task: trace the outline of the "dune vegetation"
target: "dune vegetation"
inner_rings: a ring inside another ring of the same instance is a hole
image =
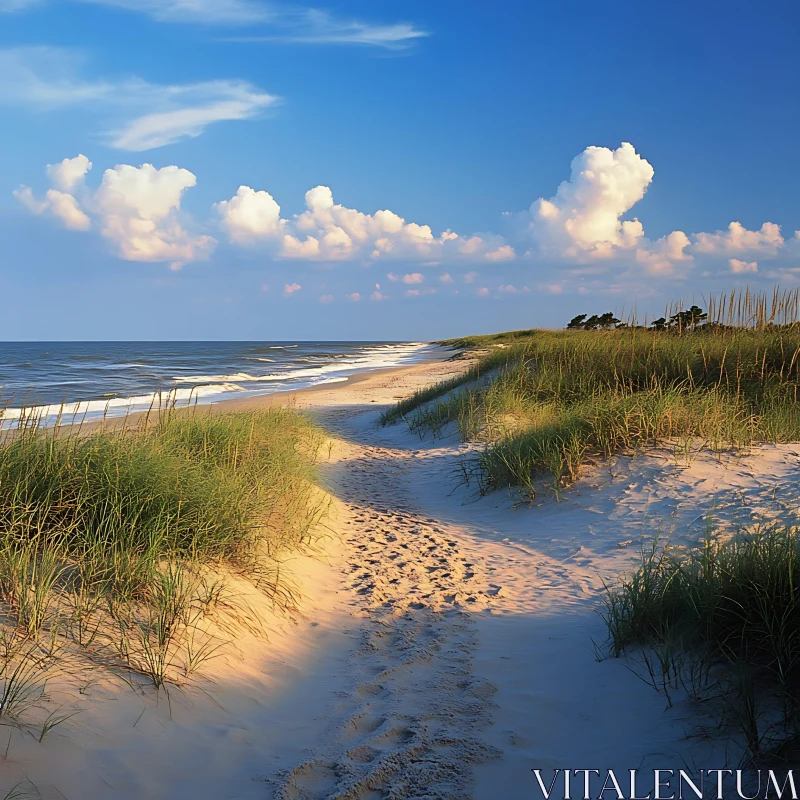
[[[608,628],[612,654],[618,656],[632,648],[637,649],[644,663],[646,679],[669,700],[682,689],[701,702],[716,700],[721,719],[738,733],[756,764],[796,764],[800,753],[800,529],[774,524],[767,527],[739,531],[736,535],[722,539],[710,532],[703,548],[688,552],[656,545],[643,555],[641,568],[608,589],[604,615]]]
[[[516,485],[524,492],[532,492],[535,479],[549,474],[557,488],[573,483],[587,460],[670,441],[699,442],[712,449],[747,446],[756,443],[800,440],[800,415],[796,401],[800,372],[800,326],[796,325],[798,293],[776,293],[770,301],[764,296],[738,295],[712,303],[709,310],[677,308],[649,326],[620,322],[611,313],[589,318],[580,314],[566,330],[533,330],[444,341],[476,360],[460,384],[458,378],[423,391],[400,402],[383,415],[385,425],[402,418],[420,434],[440,435],[453,422],[464,439],[486,442],[486,448],[464,468],[467,478],[476,477],[481,491]]]
[[[219,648],[219,639],[205,632],[203,621],[219,613],[237,613],[226,579],[243,576],[281,603],[291,599],[278,577],[277,557],[308,540],[327,507],[324,497],[315,485],[315,459],[325,437],[308,418],[289,408],[227,413],[196,408],[182,411],[164,410],[135,425],[110,422],[93,431],[68,426],[43,429],[31,418],[5,433],[0,449],[0,717],[14,717],[41,698],[46,675],[65,651],[113,669],[124,668],[148,677],[157,688],[194,672]]]

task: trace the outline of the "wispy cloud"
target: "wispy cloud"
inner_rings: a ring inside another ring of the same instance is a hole
[[[0,72],[5,76],[0,88],[0,104],[25,107],[45,111],[81,106],[101,118],[107,127],[101,134],[110,145],[123,150],[142,151],[159,147],[202,134],[207,127],[217,122],[250,119],[279,102],[279,98],[243,81],[224,80],[180,85],[153,84],[136,77],[129,77],[116,80],[99,80],[86,77],[86,58],[78,52],[46,47],[29,47],[0,50]]]
[[[76,3],[108,7],[145,15],[159,22],[211,26],[224,26],[233,29],[247,26],[248,35],[228,37],[227,41],[254,42],[282,42],[315,45],[348,45],[372,47],[395,51],[407,49],[417,41],[430,35],[427,31],[409,22],[374,22],[357,19],[340,18],[327,11],[255,0],[72,0]],[[0,12],[21,12],[38,5],[54,4],[54,0],[0,0]]]
[[[340,20],[326,12],[310,9],[305,11],[281,15],[275,19],[275,29],[265,34],[240,37],[229,37],[228,41],[253,42],[273,42],[280,41],[305,44],[361,45],[393,50],[406,49],[416,41],[429,36],[428,32],[407,22],[380,24],[366,22],[359,20]]]
[[[185,23],[218,24],[247,24],[257,22],[267,22],[275,15],[268,5],[250,0],[77,0],[83,3],[108,6],[146,14],[159,21]]]

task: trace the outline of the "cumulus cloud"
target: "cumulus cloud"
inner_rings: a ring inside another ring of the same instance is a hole
[[[355,292],[353,293],[345,295],[347,299],[352,302],[359,302],[361,298],[361,294],[359,292]]]
[[[221,218],[221,224],[231,241],[240,244],[250,243],[279,236],[283,228],[284,222],[280,216],[280,207],[271,195],[265,191],[256,191],[246,186],[240,186],[236,194],[231,200],[219,202],[214,205]]]
[[[92,164],[86,156],[80,154],[74,158],[66,158],[57,164],[47,165],[46,174],[56,189],[68,193],[73,191],[84,181],[86,174],[92,169]]]
[[[317,186],[305,193],[306,210],[290,219],[281,219],[279,205],[268,192],[241,186],[234,198],[215,204],[221,223],[231,242],[238,244],[260,242],[271,247],[278,257],[324,262],[393,260],[412,261],[428,264],[449,260],[506,260],[514,257],[514,251],[497,236],[464,238],[448,229],[436,237],[429,226],[406,221],[392,211],[382,210],[369,214],[335,203],[331,189],[325,186]]]
[[[418,284],[424,282],[424,276],[419,272],[402,275],[390,272],[386,274],[390,281],[395,282],[402,282],[406,284]]]
[[[509,245],[502,245],[496,249],[486,253],[486,258],[491,261],[497,261],[510,260],[515,258],[516,254],[513,248]]]
[[[104,172],[102,182],[91,202],[100,221],[102,234],[115,244],[121,257],[127,260],[153,262],[179,260],[185,262],[207,257],[215,242],[212,237],[205,235],[192,235],[182,226],[179,216],[181,198],[186,189],[195,186],[196,178],[190,171],[171,165],[157,170],[151,163],[139,167],[119,165]]]
[[[325,304],[333,302],[334,298],[335,297],[331,294],[324,294],[319,297],[319,302]]]
[[[637,247],[635,253],[637,262],[642,265],[648,274],[669,277],[675,277],[680,266],[688,266],[692,259],[692,255],[686,251],[690,244],[689,238],[683,231],[675,231],[647,246]]]
[[[319,185],[306,192],[304,212],[285,216],[277,199],[265,190],[241,185],[233,197],[214,204],[218,225],[233,245],[254,248],[275,259],[367,265],[386,262],[388,279],[423,293],[427,281],[454,283],[452,263],[468,269],[460,277],[466,284],[495,286],[490,274],[504,273],[498,294],[513,294],[524,281],[546,292],[577,290],[604,292],[652,289],[653,280],[679,280],[693,273],[705,276],[751,273],[774,275],[778,257],[800,253],[800,235],[786,243],[777,224],[768,221],[752,231],[737,222],[711,233],[675,230],[653,240],[647,237],[638,219],[624,219],[647,192],[654,175],[652,166],[627,142],[616,149],[589,147],[572,161],[571,175],[549,199],[540,198],[524,213],[507,216],[514,233],[510,243],[495,233],[463,235],[447,229],[437,235],[428,225],[412,222],[385,208],[370,214],[336,203],[330,187]],[[193,233],[196,227],[180,209],[182,193],[196,182],[193,174],[176,166],[156,170],[149,164],[138,167],[122,165],[106,171],[99,190],[88,191],[84,178],[92,166],[88,158],[80,156],[47,166],[51,187],[40,197],[24,185],[14,194],[32,213],[52,216],[66,227],[82,231],[94,226],[115,244],[122,258],[182,263],[207,256],[216,242],[209,234]],[[64,92],[80,94],[79,87],[70,85]],[[521,269],[533,271],[531,278],[518,276]],[[377,285],[373,299],[386,297]],[[440,266],[427,280],[425,269]],[[357,292],[347,296],[353,302],[363,298]]]
[[[482,287],[477,290],[476,294],[481,297],[487,297],[489,294],[489,289],[485,287]]]
[[[637,220],[621,221],[621,216],[631,209],[644,195],[653,178],[654,168],[637,153],[631,143],[623,143],[616,151],[603,147],[588,147],[572,161],[570,179],[561,183],[554,196],[549,199],[540,198],[532,204],[527,215],[527,230],[530,236],[543,251],[574,257],[584,256],[606,258],[612,255],[615,247],[632,248],[643,236],[642,224]]]
[[[14,193],[18,200],[35,214],[50,212],[60,220],[65,227],[75,230],[88,230],[96,220],[102,236],[112,242],[119,257],[129,261],[183,263],[207,257],[216,241],[208,235],[190,233],[183,225],[180,212],[181,199],[185,190],[196,185],[195,175],[174,165],[158,169],[148,163],[141,166],[121,165],[105,170],[99,187],[94,192],[85,187],[84,177],[92,165],[84,155],[47,167],[49,179],[63,188],[70,187],[73,194],[53,188],[47,191],[44,200],[37,202],[30,187],[22,186]]]
[[[278,103],[280,98],[265,92],[245,81],[223,80],[167,85],[153,84],[139,78],[97,79],[86,76],[86,58],[79,52],[51,47],[22,47],[0,50],[0,72],[5,76],[0,86],[0,105],[50,111],[68,108],[82,108],[87,115],[100,118],[105,126],[103,135],[108,145],[122,150],[141,151],[159,147],[202,134],[208,126],[218,122],[252,119]]]
[[[694,237],[693,251],[702,254],[713,254],[728,255],[744,253],[759,253],[774,255],[784,244],[784,240],[780,232],[780,226],[770,222],[766,222],[757,230],[749,230],[736,221],[731,223],[726,231],[718,231],[714,233],[697,233]]]
[[[755,262],[742,257],[774,257],[783,251],[785,243],[777,223],[766,222],[758,230],[749,230],[738,222],[732,222],[725,231],[691,233],[675,230],[653,241],[647,237],[639,219],[624,219],[644,197],[654,178],[654,168],[627,142],[614,150],[603,147],[588,147],[572,161],[570,178],[559,186],[554,196],[535,201],[527,212],[511,217],[528,263],[534,265],[542,272],[562,273],[551,285],[591,286],[595,291],[611,291],[641,283],[647,277],[675,280],[685,278],[698,267],[706,274],[722,274],[726,267],[735,268],[726,260],[733,256],[747,266]],[[615,281],[611,282],[600,277],[614,272]]]
[[[82,154],[72,159],[65,159],[58,164],[47,165],[46,172],[51,182],[56,188],[49,189],[41,201],[36,200],[30,187],[22,186],[12,193],[28,210],[35,214],[49,213],[56,217],[66,229],[84,231],[91,227],[91,219],[81,208],[76,198],[69,193],[83,185],[85,176],[93,164]]]
[[[298,291],[301,290],[302,286],[296,283],[289,284],[285,284],[284,288],[284,292],[285,296],[289,296]]]
[[[756,273],[758,270],[758,265],[757,261],[748,262],[734,258],[729,259],[729,264],[731,272],[735,274],[748,273]]]

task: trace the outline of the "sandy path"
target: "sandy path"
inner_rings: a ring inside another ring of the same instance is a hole
[[[471,559],[435,520],[423,517],[405,487],[409,463],[395,458],[390,450],[340,442],[333,489],[346,504],[345,541],[349,552],[346,583],[352,613],[362,620],[360,645],[350,656],[348,668],[353,688],[333,709],[334,724],[314,749],[314,756],[290,771],[282,780],[275,798],[345,798],[472,797],[472,765],[500,754],[480,740],[480,731],[490,723],[488,702],[496,688],[472,673],[472,660],[477,641],[475,623],[464,607],[485,606],[491,590]]]

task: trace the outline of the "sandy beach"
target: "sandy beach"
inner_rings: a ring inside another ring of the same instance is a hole
[[[533,506],[504,491],[481,497],[459,481],[459,461],[475,447],[453,435],[433,441],[411,434],[406,425],[378,428],[379,411],[416,389],[462,371],[465,361],[435,360],[414,366],[363,374],[342,384],[225,404],[228,409],[288,402],[308,411],[332,436],[321,467],[323,485],[332,498],[331,514],[313,547],[282,564],[298,599],[294,612],[279,611],[245,581],[237,583],[242,604],[258,622],[210,662],[202,678],[159,694],[134,681],[93,681],[80,670],[52,681],[49,704],[79,711],[41,742],[21,728],[0,729],[0,790],[35,788],[41,798],[158,798],[311,800],[401,798],[538,798],[532,769],[583,768],[619,770],[731,765],[739,756],[723,732],[707,733],[714,721],[679,694],[668,700],[645,681],[641,663],[605,657],[605,628],[598,612],[604,585],[634,568],[655,537],[688,546],[701,541],[710,515],[717,528],[794,513],[800,484],[800,445],[763,446],[736,458],[699,453],[687,460],[668,448],[592,465],[570,490],[540,494]]]

